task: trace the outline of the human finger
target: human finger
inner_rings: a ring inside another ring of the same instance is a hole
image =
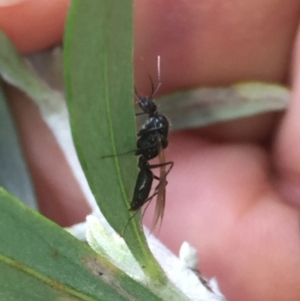
[[[300,276],[300,248],[298,212],[283,202],[272,184],[270,173],[271,166],[268,154],[263,147],[249,143],[217,143],[205,140],[198,136],[196,132],[183,132],[172,135],[169,148],[165,151],[167,159],[175,161],[174,167],[168,178],[166,208],[163,223],[158,236],[173,252],[178,253],[179,248],[183,241],[187,241],[197,248],[200,261],[199,268],[208,277],[217,277],[222,291],[230,301],[279,301],[284,300],[295,301],[299,300],[300,292],[297,280]],[[152,213],[148,209],[146,217],[146,224],[151,225]]]
[[[300,96],[300,31],[299,29],[294,53],[293,70],[294,70],[293,75],[292,94],[289,106],[280,126],[279,127],[278,134],[275,140],[274,147],[274,151],[273,155],[276,168],[276,178],[275,180],[277,184],[278,190],[283,196],[286,201],[300,208],[300,162],[299,158],[300,142],[300,104],[299,100]]]
[[[7,34],[19,51],[24,52],[29,52],[38,51],[54,45],[61,42],[63,34],[66,15],[70,0],[2,0],[0,3],[0,28]]]
[[[207,1],[180,1],[172,2],[164,0],[149,1],[137,0],[135,4],[135,58],[136,80],[138,89],[146,92],[149,85],[146,69],[151,74],[156,74],[156,56],[161,55],[163,84],[160,92],[164,92],[202,85],[219,85],[248,80],[258,80],[278,82],[285,82],[292,48],[300,14],[300,2],[296,0],[290,1],[279,0],[275,1],[263,0],[247,1],[242,3],[238,1],[223,2]]]

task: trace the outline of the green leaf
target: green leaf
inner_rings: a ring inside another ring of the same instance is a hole
[[[156,301],[160,299],[95,253],[85,244],[79,241],[58,226],[22,204],[4,190],[0,188],[0,210],[1,214],[0,225],[0,300],[30,301],[41,300],[45,301],[49,300],[97,300],[101,301],[110,300],[151,300]]]
[[[172,130],[177,130],[201,127],[217,123],[236,119],[265,113],[285,110],[289,102],[290,96],[290,91],[285,87],[274,84],[270,84],[261,82],[246,82],[224,87],[217,87],[211,88],[207,87],[203,87],[196,89],[172,93],[159,98],[160,110],[170,118],[172,125]]]
[[[35,197],[30,175],[28,171],[26,162],[23,155],[23,151],[20,144],[13,118],[7,104],[5,95],[4,94],[0,83],[0,185],[15,195],[22,198],[25,203],[33,208],[37,208],[37,202]],[[1,45],[0,50],[1,52]]]
[[[9,40],[4,33],[0,31],[0,71],[1,75],[7,82],[23,91],[31,98],[36,102],[49,101],[62,104],[64,103],[60,94],[50,89],[51,88],[40,79],[32,68],[28,61],[27,61],[18,54],[13,44]]]
[[[53,116],[67,116],[66,105],[62,93],[51,90],[49,86],[38,77],[28,62],[18,54],[14,46],[3,32],[0,31],[0,74],[2,78],[12,85],[17,87],[30,97],[39,107],[44,118],[53,122]],[[13,127],[12,120],[8,120],[10,116],[3,99],[1,106],[1,162],[1,171],[2,185],[15,195],[19,196],[22,200],[30,204],[36,203],[31,182],[31,178],[26,169],[26,164],[22,156],[22,152],[21,148],[18,144],[18,139]]]
[[[72,2],[66,33],[64,59],[67,96],[73,136],[79,158],[88,180],[89,184],[103,214],[114,229],[121,234],[130,216],[128,209],[130,204],[137,175],[137,160],[133,153],[136,147],[136,133],[133,100],[133,55],[132,51],[133,29],[132,22],[133,6],[132,1],[121,2],[114,0],[92,0],[87,3],[79,0]],[[162,282],[166,281],[164,275],[150,252],[140,225],[133,218],[124,232],[124,238],[135,257],[144,268],[144,272]],[[129,151],[133,152],[126,155],[104,158],[103,156],[120,154]]]
[[[9,41],[4,34],[0,34],[0,72],[3,78],[13,85],[17,87],[23,91],[37,103],[46,121],[53,116],[66,117],[65,111],[65,104],[61,94],[53,90],[39,78],[23,58],[19,56],[14,47]],[[75,298],[80,299],[81,295],[77,293],[77,283],[71,286],[75,288],[75,293],[66,289],[56,277],[52,277],[50,282],[43,278],[43,273],[35,273],[34,269],[27,269],[27,265],[23,263],[23,260],[18,260],[16,265],[19,270],[15,269],[14,261],[11,262],[4,257],[6,263],[0,271],[0,280],[9,279],[17,281],[2,282],[2,288],[0,285],[0,297],[4,296],[7,300],[20,300],[20,294],[22,294],[22,300],[36,300],[45,299],[54,300],[53,296],[58,294],[60,296],[71,295]],[[141,258],[140,263],[143,267],[146,274],[151,274],[152,278],[151,287],[150,291],[155,291],[155,295],[167,297],[164,300],[169,300],[171,295],[174,300],[185,300],[181,293],[167,281],[164,274],[151,254],[145,241],[145,238],[134,220],[129,226],[125,233],[128,240],[133,242],[130,246],[136,258]],[[153,295],[138,284],[126,277],[123,284],[121,292],[122,298],[118,294],[112,296],[111,290],[106,294],[104,289],[100,286],[99,290],[104,293],[97,293],[97,295],[108,297],[101,300],[124,300],[124,297],[130,296],[130,300],[142,300],[145,298],[148,300],[157,300],[157,298],[153,299]],[[132,102],[132,74],[127,72],[127,76],[123,76],[123,80],[131,79],[131,85],[128,90],[124,92],[126,96],[130,95],[131,100],[126,103],[126,108],[124,117],[129,125],[127,128],[132,128],[129,136],[133,139],[131,145],[123,136],[118,138],[124,145],[124,139],[128,146],[135,145],[135,123]],[[128,155],[117,161],[117,167],[121,167],[119,161],[123,161],[123,166],[127,167],[126,171],[121,171],[122,175],[126,177],[124,181],[134,185],[136,173],[136,161],[135,156]],[[27,255],[31,253],[30,261],[37,259],[37,264],[52,262],[47,257],[51,252],[46,253],[44,259],[40,253],[38,257],[35,251],[40,249],[40,245],[28,243],[26,251]],[[58,286],[58,291],[52,294],[48,293],[46,299],[41,292],[44,286],[48,286],[49,282],[51,286]],[[112,202],[112,198],[109,198],[105,208],[109,210],[116,208],[117,213],[120,207],[119,200],[116,200],[116,205]],[[121,207],[123,211],[123,215],[122,230],[129,217],[127,207],[121,202]],[[22,277],[23,267],[30,275],[32,273],[39,278],[37,280],[31,277],[25,279]],[[117,285],[113,285],[113,290],[119,293],[118,282],[114,276],[119,276],[114,274],[109,280]],[[71,277],[75,275],[81,280],[81,272],[79,268],[78,272],[74,270],[70,273]],[[111,264],[104,262],[108,267],[106,274],[111,276],[111,269],[116,270]],[[19,245],[15,244],[13,246],[7,245],[14,251],[23,249]],[[25,237],[30,242],[32,238],[28,234],[36,235],[32,228]],[[126,67],[132,72],[132,59],[130,55],[129,59],[130,65],[126,63]],[[108,182],[114,190],[117,184],[108,179]],[[134,174],[134,177],[127,177],[127,170],[132,174]],[[132,227],[136,230],[130,237],[130,229]],[[94,175],[98,181],[98,170],[95,170]],[[100,154],[96,153],[97,160],[102,159]],[[123,183],[126,189],[130,189],[129,184]],[[15,220],[23,219],[23,217],[15,216]],[[93,144],[98,146],[99,141],[93,141]],[[59,272],[59,266],[52,266]],[[73,258],[68,258],[68,262],[72,263]],[[68,290],[65,295],[60,291]],[[85,300],[90,300],[85,296],[81,296]],[[121,117],[119,123],[125,122]],[[5,212],[0,211],[2,220],[2,212],[5,217]],[[22,283],[22,285],[18,285],[19,278]],[[96,263],[93,260],[93,266],[97,267]],[[89,14],[84,16],[89,20]],[[99,104],[105,106],[105,101]],[[35,289],[28,291],[27,287]],[[111,214],[115,215],[115,211],[111,211]],[[129,290],[124,293],[125,287]],[[70,248],[75,249],[71,243]],[[8,236],[13,237],[12,232]],[[48,238],[52,240],[50,233]],[[118,222],[118,217],[114,220]],[[104,269],[100,264],[100,269]],[[18,241],[18,235],[15,240]],[[0,257],[1,255],[1,246],[0,248]],[[96,14],[94,17],[99,18]],[[6,230],[3,226],[1,229]],[[122,117],[122,113],[118,114]],[[67,249],[68,242],[65,247]],[[85,286],[87,282],[83,282]],[[110,154],[112,153],[109,147]],[[110,158],[109,162],[113,161]],[[132,166],[131,162],[135,163]],[[108,175],[105,172],[105,177]],[[90,116],[84,115],[88,118]],[[122,123],[122,130],[124,128]],[[94,129],[92,128],[92,135]],[[122,192],[124,196],[124,191],[120,191]],[[122,227],[120,223],[119,228]],[[125,275],[121,273],[122,277]],[[51,270],[51,267],[47,267]],[[90,295],[89,291],[87,294]],[[125,99],[125,97],[120,99]],[[124,214],[126,215],[124,219]]]

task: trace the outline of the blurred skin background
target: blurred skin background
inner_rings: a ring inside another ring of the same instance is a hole
[[[287,112],[281,114],[270,113],[200,129],[172,133],[166,157],[176,163],[168,179],[167,203],[164,221],[159,237],[176,254],[182,242],[186,240],[199,249],[200,269],[208,276],[216,276],[223,292],[230,301],[300,301],[300,236],[299,217],[300,195],[300,45],[299,30],[300,2],[295,0],[256,0],[250,1],[234,0],[228,1],[206,0],[199,1],[135,0],[135,67],[137,88],[146,94],[149,88],[149,80],[145,69],[155,76],[156,56],[161,54],[163,83],[160,94],[203,85],[218,86],[242,81],[255,80],[285,84],[292,88],[292,98]],[[11,88],[6,88],[18,127],[43,214],[64,226],[82,221],[89,212],[83,196],[53,136],[41,119],[37,107],[21,93]],[[0,26],[9,36],[21,52],[30,53],[45,49],[62,41],[65,21],[69,0],[0,0]],[[151,224],[152,213],[150,209],[144,221]]]

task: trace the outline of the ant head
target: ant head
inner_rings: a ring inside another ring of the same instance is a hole
[[[157,107],[152,98],[153,97],[143,96],[137,96],[138,99],[138,103],[142,111],[150,115],[155,114],[157,111]]]
[[[135,87],[135,94],[138,100],[138,103],[142,111],[147,114],[152,115],[157,114],[157,107],[153,100],[161,85],[160,66],[160,56],[158,56],[157,65],[158,63],[158,84],[156,88],[154,88],[154,84],[150,75],[149,74],[149,78],[151,83],[151,95],[149,96],[139,96]]]

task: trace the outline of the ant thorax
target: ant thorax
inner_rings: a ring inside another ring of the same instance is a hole
[[[167,118],[163,115],[154,115],[156,116],[149,117],[145,122],[141,128],[138,133],[138,136],[142,136],[149,133],[153,132],[157,132],[161,135],[167,138],[169,130],[169,122]]]
[[[158,154],[160,149],[158,145],[160,141],[160,136],[157,132],[153,132],[142,136],[137,140],[137,149],[135,153],[136,155],[140,155],[146,159],[146,160],[150,160],[154,158],[159,155]]]

